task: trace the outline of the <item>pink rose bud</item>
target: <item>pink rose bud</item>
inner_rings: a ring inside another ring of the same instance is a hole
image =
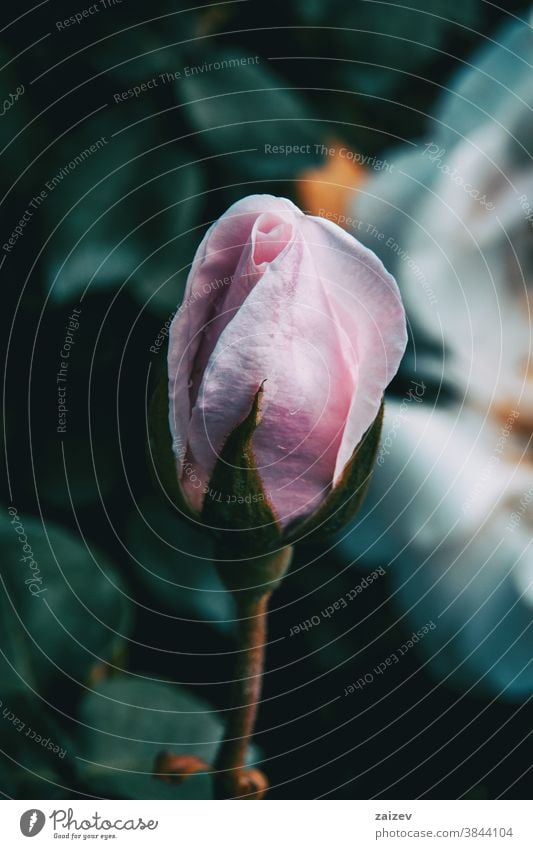
[[[379,438],[383,392],[397,371],[406,345],[405,315],[396,283],[375,255],[332,221],[305,215],[287,199],[255,194],[236,202],[209,230],[198,249],[188,279],[184,300],[173,320],[169,333],[168,382],[152,407],[152,444],[159,455],[164,441],[164,460],[157,463],[159,478],[181,509],[216,532],[249,531],[246,546],[264,550],[318,527],[330,532],[338,529],[355,511],[369,478]]]

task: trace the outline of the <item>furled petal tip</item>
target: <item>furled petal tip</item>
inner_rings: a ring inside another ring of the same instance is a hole
[[[199,247],[189,275],[184,300],[170,327],[168,366],[169,422],[179,483],[191,510],[200,517],[208,497],[214,499],[211,482],[231,435],[248,417],[258,390],[262,386],[261,416],[249,441],[259,484],[277,526],[284,530],[314,514],[342,478],[359,442],[378,416],[384,390],[396,372],[406,345],[405,315],[396,283],[374,254],[329,220],[305,215],[287,199],[258,194],[237,202],[212,225]]]

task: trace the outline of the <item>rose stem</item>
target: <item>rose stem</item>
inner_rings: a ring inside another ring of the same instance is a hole
[[[216,761],[215,792],[216,798],[233,798],[245,795],[249,798],[262,798],[267,788],[266,778],[257,770],[245,768],[246,756],[253,730],[260,700],[265,651],[267,614],[270,590],[261,595],[250,594],[246,592],[236,593],[240,633],[239,640],[240,650],[236,666],[231,698],[228,725]]]

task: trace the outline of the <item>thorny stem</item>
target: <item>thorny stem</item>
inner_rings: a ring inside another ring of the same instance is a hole
[[[235,798],[262,799],[268,787],[267,779],[259,770],[246,768],[246,757],[255,722],[260,701],[267,631],[267,608],[273,589],[279,584],[289,565],[293,550],[287,547],[276,554],[265,557],[262,569],[269,582],[263,592],[247,591],[234,592],[239,620],[239,652],[231,695],[229,715],[225,736],[220,748],[215,765],[214,787],[216,798]]]
[[[239,644],[241,648],[235,671],[228,722],[225,737],[218,754],[215,766],[217,773],[215,777],[216,797],[221,798],[233,798],[262,789],[266,791],[266,780],[263,788],[253,787],[254,781],[247,780],[245,765],[247,752],[254,727],[260,699],[265,650],[267,611],[270,591],[261,596],[243,599],[238,605],[240,620],[240,637]]]

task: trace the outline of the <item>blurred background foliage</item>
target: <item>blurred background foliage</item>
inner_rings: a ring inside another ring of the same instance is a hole
[[[151,778],[154,757],[163,748],[212,756],[223,727],[217,710],[225,706],[235,646],[233,610],[216,577],[205,536],[177,521],[151,484],[145,459],[145,407],[164,353],[149,350],[180,301],[190,261],[207,226],[236,199],[252,192],[272,192],[302,203],[301,176],[325,164],[313,146],[336,140],[371,157],[419,136],[444,85],[508,14],[525,14],[527,3],[509,0],[504,10],[481,0],[413,0],[409,5],[375,0],[281,0],[194,4],[158,2],[143,10],[126,0],[60,32],[54,23],[73,14],[72,3],[58,0],[32,11],[0,32],[1,101],[23,83],[24,94],[2,118],[2,242],[6,241],[34,197],[83,150],[104,136],[105,145],[62,178],[33,216],[3,265],[2,337],[8,351],[4,516],[0,525],[2,560],[0,691],[0,787],[6,795],[28,798],[104,796],[131,798],[209,797],[210,781],[201,775],[176,789]],[[290,628],[328,606],[362,579],[341,549],[299,549],[294,568],[275,598],[256,750],[272,783],[271,798],[414,796],[456,797],[487,776],[473,794],[495,796],[530,765],[530,748],[522,746],[502,760],[529,729],[528,712],[478,693],[459,700],[455,691],[433,679],[415,651],[353,700],[335,698],[410,636],[389,594],[389,578],[377,580],[355,602],[319,627],[289,638]],[[20,546],[6,511],[14,503],[48,587],[45,605],[30,596],[17,571]],[[66,435],[57,434],[56,377],[67,320],[73,307],[82,309],[68,371],[68,422]],[[186,75],[184,68],[249,56],[260,59],[237,67]],[[11,714],[68,753],[60,758],[17,726]],[[309,153],[288,156],[264,154],[264,145],[310,145]],[[159,84],[138,96],[116,101],[115,95],[156,77]],[[410,366],[409,358],[391,393],[403,394]],[[458,748],[477,755],[455,772]],[[1,11],[5,26],[21,12],[10,3]],[[514,796],[527,792],[527,776],[511,789]],[[182,75],[164,83],[160,75]]]

